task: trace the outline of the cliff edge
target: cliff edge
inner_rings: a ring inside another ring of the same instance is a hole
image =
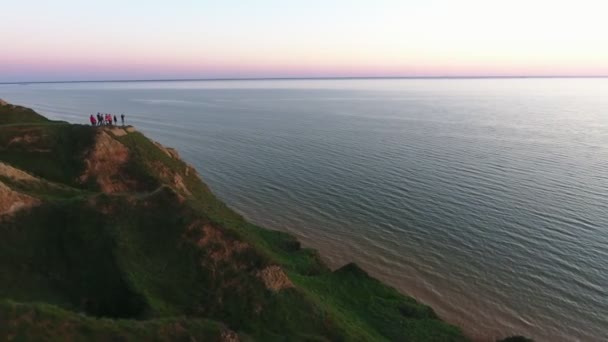
[[[10,105],[2,101],[0,105],[0,340],[167,340],[230,341],[263,340],[354,341],[465,341],[460,330],[438,319],[431,308],[421,304],[374,279],[353,263],[333,272],[325,266],[315,251],[303,248],[295,238],[285,233],[263,229],[248,222],[217,199],[199,177],[196,170],[180,159],[177,152],[152,141],[131,127],[92,127],[51,121],[26,108]]]

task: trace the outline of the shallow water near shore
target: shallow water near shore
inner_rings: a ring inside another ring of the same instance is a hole
[[[307,245],[318,249],[334,268],[353,260],[376,277],[432,306],[443,318],[462,327],[469,335],[487,340],[518,333],[544,341],[608,341],[608,79],[592,79],[415,79],[389,80],[295,80],[142,82],[127,82],[0,85],[0,99],[30,107],[49,118],[87,124],[89,115],[100,111],[126,115],[127,123],[167,146],[175,147],[184,159],[195,166],[214,192],[224,201],[255,223],[274,229],[290,231]]]

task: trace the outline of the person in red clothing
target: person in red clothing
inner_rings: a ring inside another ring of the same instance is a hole
[[[96,126],[97,122],[97,121],[93,115],[90,115],[90,122],[92,126]]]

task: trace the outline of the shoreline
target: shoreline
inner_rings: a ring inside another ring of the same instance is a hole
[[[318,239],[308,237],[295,229],[286,229],[282,226],[268,223],[249,216],[239,209],[233,207],[231,208],[244,217],[248,221],[266,228],[285,232],[294,235],[301,242],[303,247],[313,249],[319,251],[320,257],[332,270],[336,270],[349,263],[354,262],[372,276],[384,283],[396,289],[402,294],[413,298],[417,301],[431,307],[441,319],[462,329],[465,336],[475,342],[495,342],[510,336],[521,335],[526,335],[519,331],[511,333],[507,332],[502,332],[497,328],[482,331],[475,329],[463,319],[459,319],[456,313],[450,313],[448,302],[440,300],[436,295],[434,300],[426,300],[430,297],[421,293],[425,292],[430,293],[428,288],[424,291],[400,281],[383,273],[369,263],[362,260],[356,260],[357,258],[352,254],[337,252],[335,246],[331,244],[320,244]]]
[[[411,297],[417,301],[432,308],[442,320],[460,328],[468,339],[475,342],[495,342],[513,336],[523,336],[533,339],[535,335],[529,330],[524,331],[515,326],[513,330],[502,330],[497,326],[487,326],[483,329],[479,329],[475,323],[478,316],[491,314],[494,320],[505,322],[506,318],[496,319],[496,313],[486,312],[478,307],[475,311],[480,315],[470,315],[469,319],[462,318],[453,308],[460,307],[459,302],[452,302],[441,299],[441,294],[433,294],[434,290],[423,285],[413,286],[411,281],[400,280],[384,273],[374,264],[361,258],[357,258],[355,254],[343,249],[337,252],[336,246],[330,243],[319,243],[319,238],[309,237],[294,229],[288,229],[264,219],[257,219],[248,215],[239,209],[231,207],[248,221],[266,228],[285,232],[294,236],[301,242],[303,247],[310,248],[319,251],[322,260],[333,270],[338,269],[348,263],[354,262],[373,277],[394,288],[403,295]],[[568,342],[568,339],[546,335],[542,338],[534,341],[541,341],[547,340]],[[516,316],[508,319],[514,326],[518,325]],[[409,278],[415,280],[426,279],[418,274]],[[464,297],[462,302],[469,302]]]

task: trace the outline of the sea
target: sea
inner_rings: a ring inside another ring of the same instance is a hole
[[[153,139],[178,150],[183,159],[197,168],[214,193],[253,223],[295,234],[305,246],[318,249],[328,264],[335,268],[354,261],[372,275],[434,308],[440,317],[463,328],[466,334],[482,342],[512,335],[524,335],[540,341],[608,341],[608,78],[468,78],[462,79],[317,79],[172,81],[0,84],[0,99],[32,108],[49,118],[87,125],[90,113],[125,114],[127,122]]]

